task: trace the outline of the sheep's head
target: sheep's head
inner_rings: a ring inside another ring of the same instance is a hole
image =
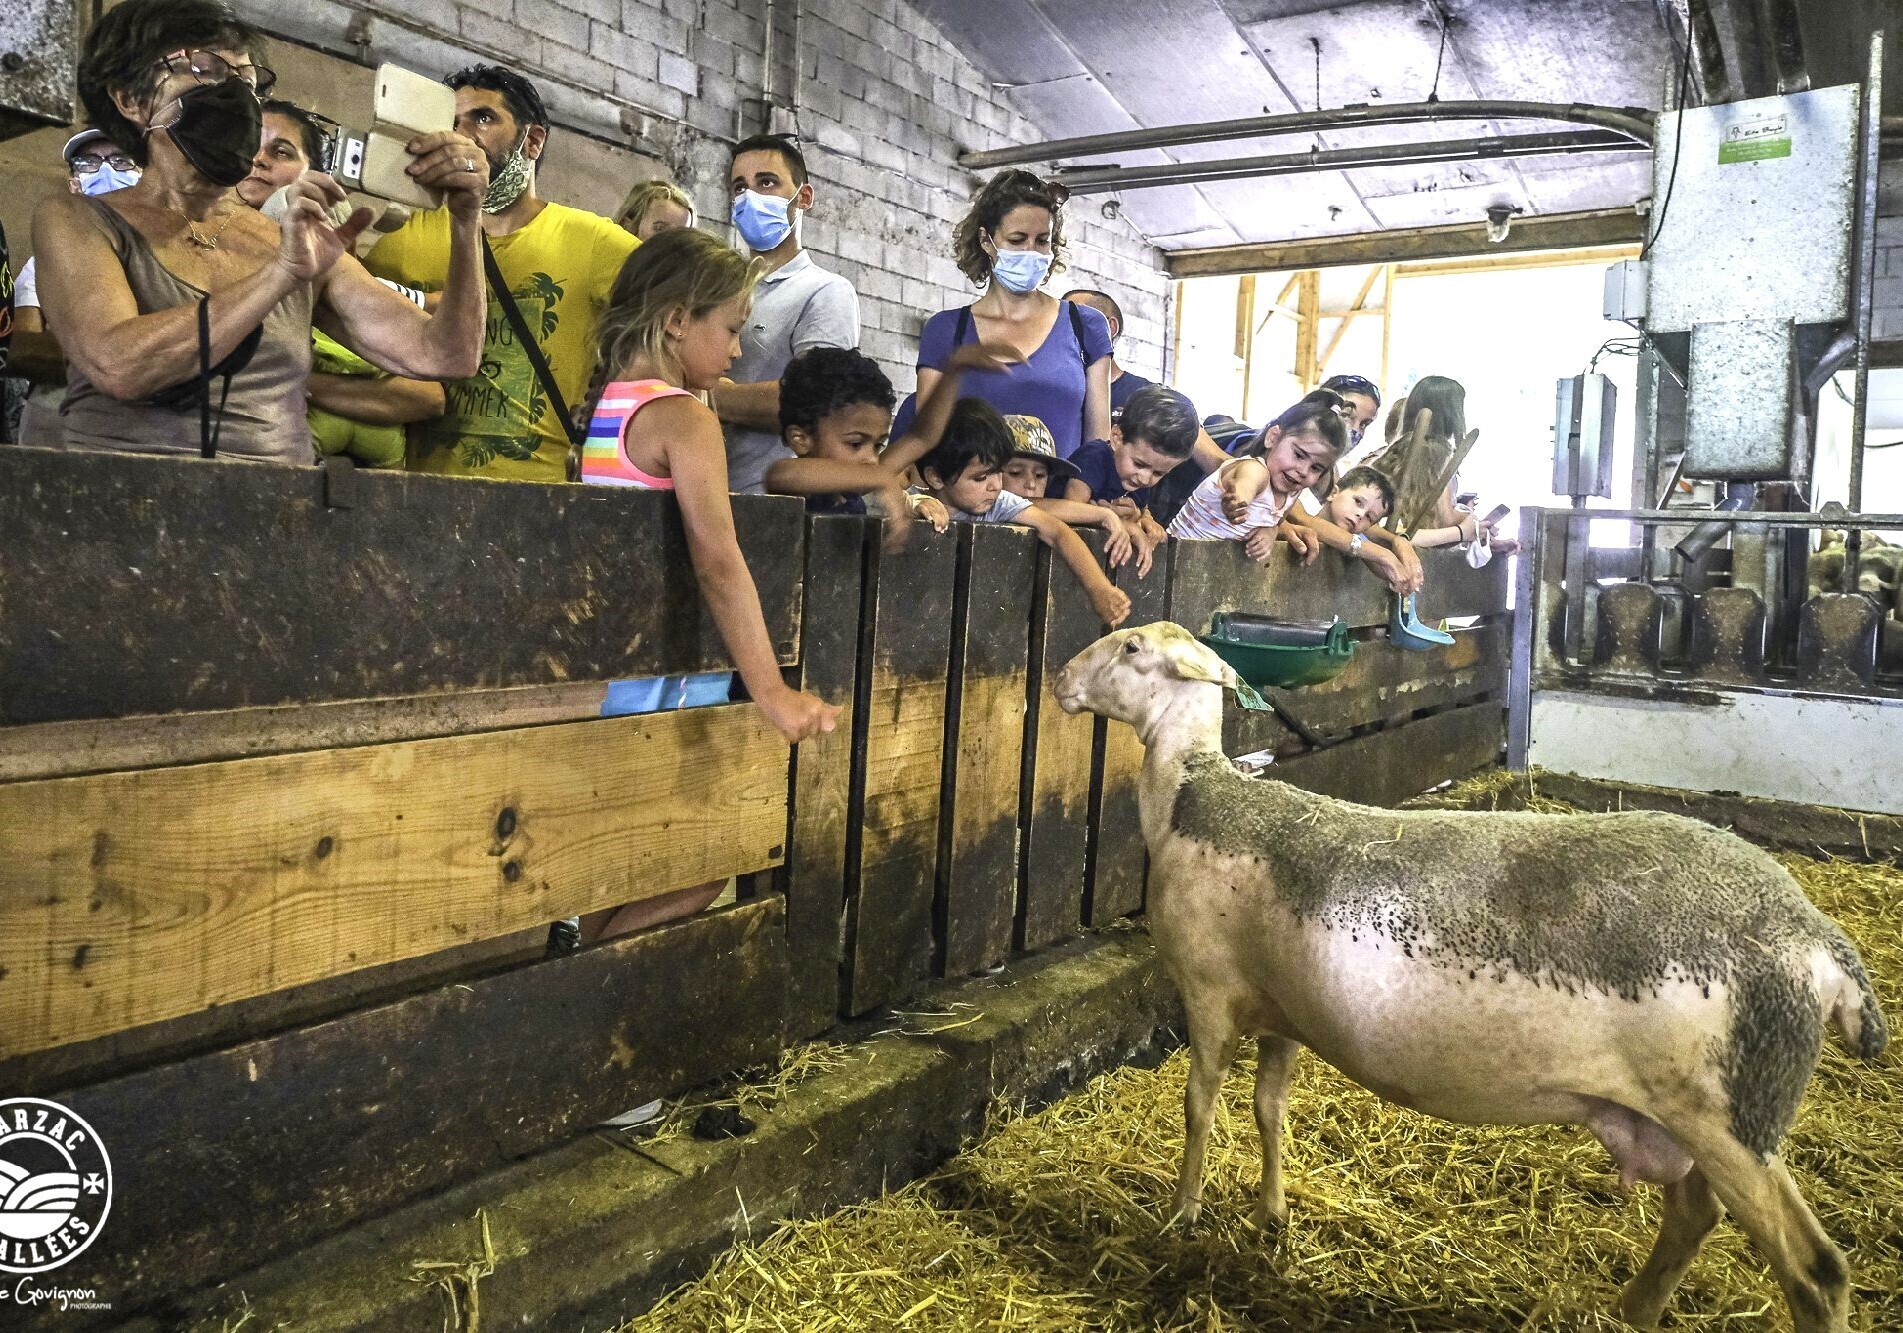
[[[1073,714],[1087,710],[1140,727],[1160,708],[1180,698],[1184,691],[1234,689],[1238,678],[1230,666],[1181,626],[1166,621],[1112,632],[1073,658],[1056,678],[1053,691],[1064,710]]]

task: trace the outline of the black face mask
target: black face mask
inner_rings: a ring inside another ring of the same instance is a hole
[[[234,186],[248,175],[261,142],[261,104],[256,94],[245,81],[234,77],[217,84],[195,86],[178,98],[179,114],[164,130],[188,161],[207,180],[224,187]]]

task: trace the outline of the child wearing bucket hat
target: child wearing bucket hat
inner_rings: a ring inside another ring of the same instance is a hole
[[[1112,509],[1087,503],[1087,491],[1074,464],[1057,456],[1053,437],[1043,422],[1035,416],[1016,414],[1003,417],[1016,443],[1003,471],[1003,490],[1028,501],[1073,527],[1099,527],[1105,531],[1105,554],[1111,568],[1118,568],[1137,556],[1139,578],[1149,572],[1152,548],[1138,545],[1127,521]]]

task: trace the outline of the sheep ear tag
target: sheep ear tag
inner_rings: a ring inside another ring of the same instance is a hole
[[[1258,712],[1274,712],[1273,706],[1253,687],[1238,675],[1233,687],[1237,700],[1245,710]]]

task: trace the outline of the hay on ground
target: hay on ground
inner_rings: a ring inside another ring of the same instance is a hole
[[[1605,1153],[1584,1129],[1459,1127],[1385,1104],[1306,1054],[1291,1099],[1283,1162],[1292,1215],[1285,1234],[1263,1235],[1248,1221],[1260,1172],[1246,1058],[1227,1080],[1208,1156],[1203,1218],[1193,1229],[1167,1222],[1182,1145],[1184,1054],[1154,1070],[1117,1070],[1035,1116],[1000,1112],[985,1140],[936,1174],[876,1202],[781,1227],[764,1242],[736,1246],[700,1281],[677,1291],[622,1332],[824,1330],[1418,1330],[1439,1333],[1565,1333],[1626,1328],[1612,1312],[1619,1286],[1640,1267],[1655,1235],[1661,1198],[1654,1187],[1621,1194]],[[1875,1069],[1851,1060],[1830,1042],[1785,1154],[1823,1226],[1846,1251],[1854,1279],[1853,1329],[1903,1330],[1903,1075],[1894,1056]],[[1780,857],[1858,944],[1893,1023],[1903,1020],[1903,946],[1897,923],[1903,876],[1895,867]],[[1667,1328],[1710,1333],[1789,1327],[1775,1283],[1740,1231],[1727,1220],[1709,1240],[1667,1315]]]

